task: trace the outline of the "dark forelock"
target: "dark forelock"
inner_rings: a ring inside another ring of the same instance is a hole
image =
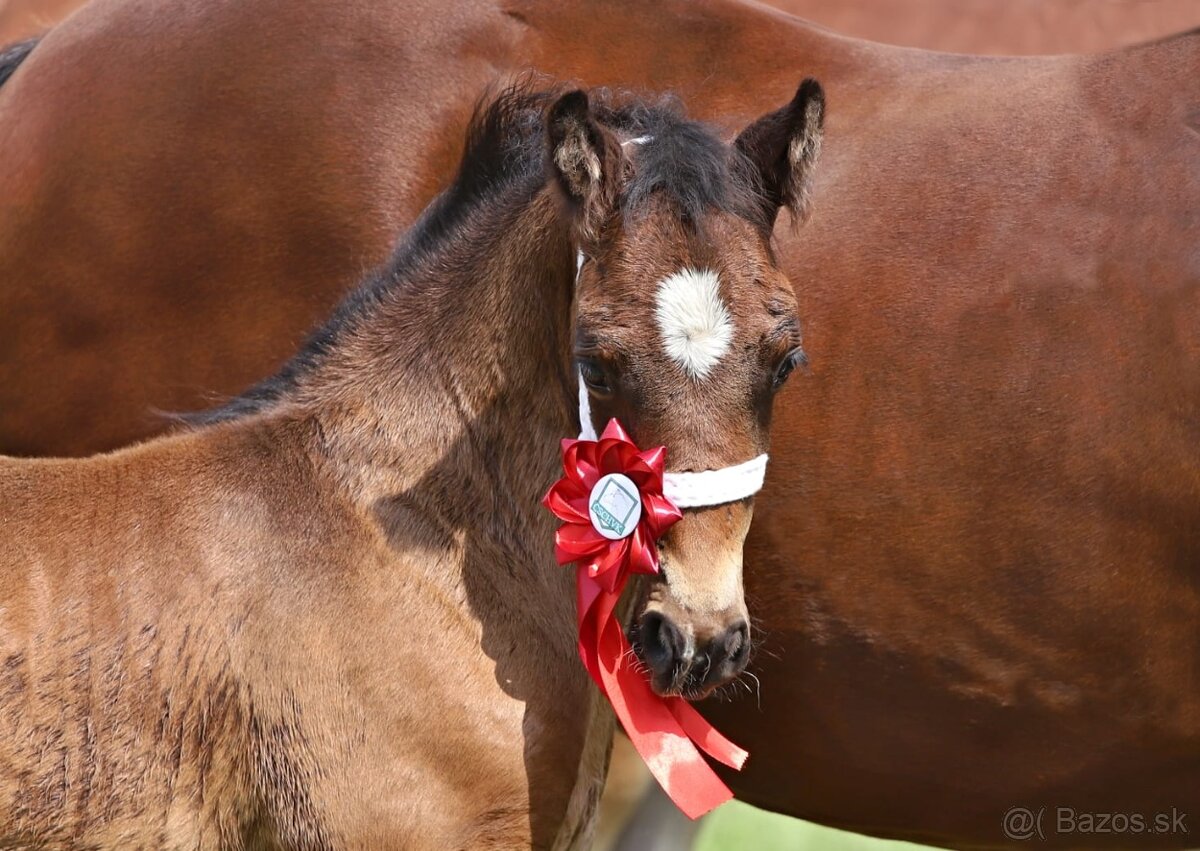
[[[623,192],[622,208],[626,215],[635,215],[653,195],[661,195],[671,202],[682,217],[694,226],[699,226],[706,214],[715,210],[729,212],[761,225],[761,186],[755,169],[739,151],[723,142],[711,126],[688,118],[679,99],[668,95],[651,100],[630,95],[616,96],[602,90],[592,95],[600,122],[618,131],[624,138],[644,141],[625,145],[625,153],[634,163],[634,170]]]

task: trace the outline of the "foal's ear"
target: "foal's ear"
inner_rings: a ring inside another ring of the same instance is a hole
[[[621,158],[620,148],[611,134],[598,124],[592,113],[587,93],[581,90],[574,90],[563,95],[551,106],[547,114],[547,128],[550,165],[563,191],[579,212],[579,226],[582,236],[587,239],[594,238],[600,225],[613,210],[616,197],[617,174]]]
[[[807,77],[800,85],[793,99],[786,105],[761,117],[746,127],[736,139],[735,145],[753,164],[761,175],[767,206],[767,222],[773,224],[780,207],[787,206],[795,222],[803,221],[809,213],[809,199],[813,172],[821,147],[825,105],[823,88],[817,80]]]

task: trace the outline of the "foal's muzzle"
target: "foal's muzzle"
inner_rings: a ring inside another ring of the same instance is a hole
[[[707,638],[697,638],[692,630],[680,628],[670,617],[659,611],[649,611],[638,620],[634,644],[650,674],[652,687],[659,694],[677,694],[689,699],[698,699],[706,696],[714,689],[732,680],[745,670],[751,650],[749,627],[743,619]]]

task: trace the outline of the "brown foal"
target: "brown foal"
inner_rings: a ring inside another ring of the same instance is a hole
[[[752,124],[729,146],[673,106],[513,87],[478,110],[456,180],[424,214],[383,272],[359,288],[281,372],[178,434],[86,460],[14,460],[0,462],[4,532],[0,547],[0,846],[30,848],[386,848],[569,847],[587,843],[613,726],[576,657],[573,576],[552,563],[553,522],[537,502],[556,474],[558,439],[578,432],[576,370],[585,378],[597,424],[617,415],[641,445],[668,445],[668,469],[709,469],[765,451],[772,397],[800,353],[794,295],[771,258],[770,231],[781,205],[800,215],[822,123],[821,88],[809,80],[790,104]],[[747,501],[686,516],[662,541],[664,571],[638,605],[719,654],[718,638],[744,621],[740,552],[752,509]],[[741,671],[745,653],[684,678],[655,676],[659,691],[707,693]],[[647,652],[645,662],[658,675],[661,659]],[[577,281],[576,251],[588,258]]]
[[[894,48],[843,38],[756,3],[737,0],[410,0],[401,4],[357,0],[97,0],[49,33],[0,88],[0,449],[17,454],[86,454],[161,432],[154,409],[196,408],[209,392],[232,394],[290,356],[299,337],[390,252],[394,239],[452,176],[475,97],[496,75],[530,67],[592,85],[678,90],[695,114],[738,127],[774,105],[802,72],[819,76],[835,103],[814,191],[815,213],[798,238],[780,228],[777,259],[795,281],[813,370],[776,399],[771,464],[746,545],[746,595],[755,619],[760,695],[705,706],[717,726],[754,756],[729,782],[742,800],[824,823],[959,848],[1007,844],[1000,819],[1013,806],[1067,805],[1081,812],[1200,811],[1200,453],[1200,217],[1200,32],[1100,57],[985,59]],[[1188,847],[1188,836],[1143,834],[1139,844]],[[1128,836],[1093,834],[1088,842],[1125,848]]]

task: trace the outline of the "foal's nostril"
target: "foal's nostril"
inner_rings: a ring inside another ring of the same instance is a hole
[[[723,641],[725,658],[735,668],[742,668],[748,660],[750,650],[749,627],[745,621],[740,621],[725,634]]]
[[[682,657],[686,650],[686,642],[683,635],[669,619],[657,612],[649,612],[642,617],[639,626],[639,638],[645,660],[656,673],[670,674],[674,666]]]
[[[709,639],[692,646],[679,627],[668,617],[658,612],[646,612],[638,623],[638,636],[642,658],[653,675],[652,682],[657,690],[681,690],[686,697],[701,696],[709,690],[737,676],[745,668],[750,652],[749,626],[742,620]]]
[[[695,664],[688,677],[698,685],[715,685],[734,677],[744,669],[749,658],[750,646],[748,625],[744,621],[740,621],[712,640],[705,653],[698,655],[697,659],[703,659],[704,665]]]

